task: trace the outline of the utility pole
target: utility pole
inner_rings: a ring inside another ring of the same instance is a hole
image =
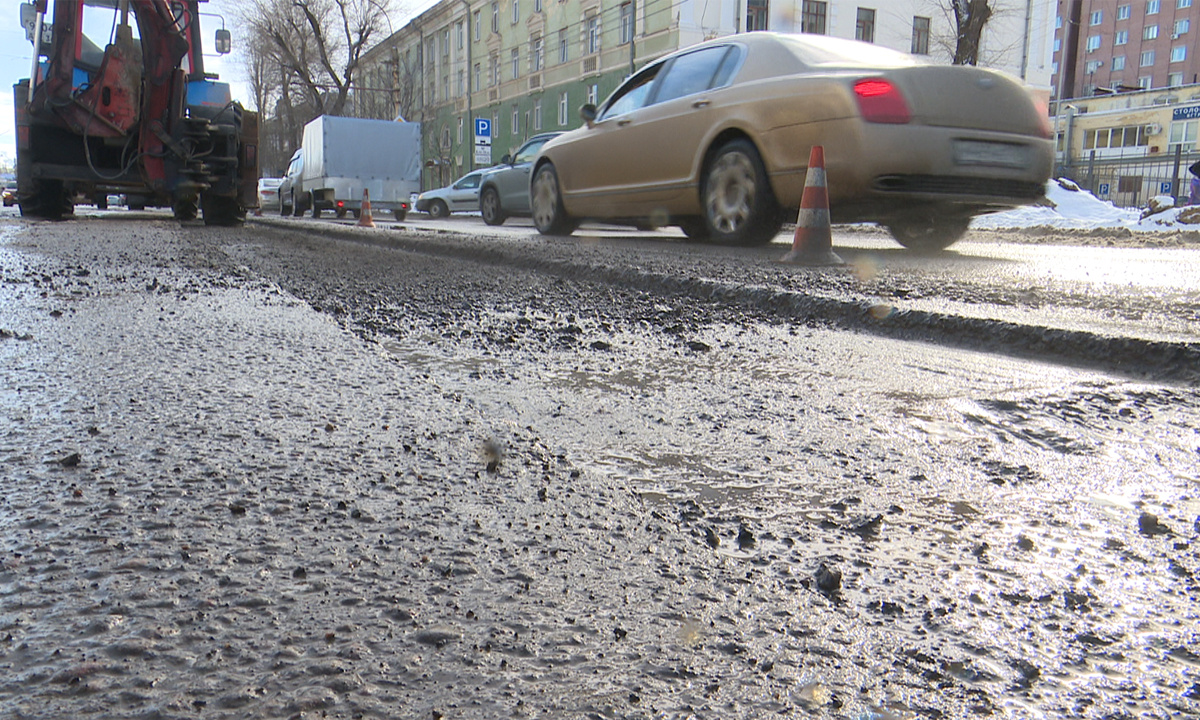
[[[630,5],[630,36],[629,40],[630,48],[630,61],[629,74],[632,75],[635,71],[635,47],[634,43],[636,23],[636,10],[637,12],[636,0],[631,0]]]

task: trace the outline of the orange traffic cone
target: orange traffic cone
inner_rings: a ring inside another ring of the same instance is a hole
[[[358,219],[357,226],[364,227],[376,227],[373,220],[368,190],[364,187],[363,199]]]
[[[800,265],[818,266],[840,265],[845,263],[832,250],[831,226],[823,146],[816,145],[811,148],[809,162],[796,227],[792,249],[777,262]]]

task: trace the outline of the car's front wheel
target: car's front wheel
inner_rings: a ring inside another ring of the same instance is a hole
[[[450,213],[449,209],[445,202],[441,200],[433,200],[427,211],[429,216],[434,219],[446,218]]]
[[[480,210],[483,218],[486,224],[496,226],[503,224],[506,218],[501,207],[500,198],[496,189],[489,187],[484,190],[480,197]]]
[[[927,215],[917,216],[907,216],[886,222],[885,225],[894,238],[905,248],[921,253],[934,253],[945,249],[965,235],[971,221],[971,216],[941,214],[935,209],[930,209]]]
[[[531,209],[534,223],[541,234],[548,235],[570,235],[578,226],[578,221],[568,215],[564,208],[559,181],[553,165],[547,162],[540,167],[534,177],[531,189]]]
[[[736,139],[725,144],[716,152],[707,166],[701,190],[705,222],[711,241],[734,245],[759,245],[769,243],[778,232],[782,224],[776,200],[770,187],[765,167],[754,145],[746,139]]]

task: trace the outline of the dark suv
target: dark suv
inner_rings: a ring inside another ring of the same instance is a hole
[[[490,225],[501,225],[509,216],[527,216],[531,215],[530,202],[530,176],[533,160],[545,142],[563,133],[553,132],[533,136],[519,148],[514,156],[504,155],[499,164],[485,175],[480,187],[479,205],[484,221]]]

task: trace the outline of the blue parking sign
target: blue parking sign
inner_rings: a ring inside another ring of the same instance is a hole
[[[478,137],[491,137],[491,120],[488,118],[475,118],[475,135]]]
[[[1172,193],[1173,183],[1168,181],[1166,182],[1160,182],[1160,194],[1164,195],[1168,195]]]
[[[1100,183],[1098,189],[1098,195],[1103,196],[1107,196],[1109,193],[1110,187],[1109,183]]]

